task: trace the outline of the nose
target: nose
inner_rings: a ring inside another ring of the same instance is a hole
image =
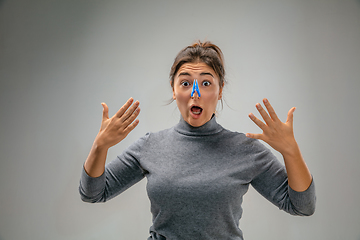
[[[198,86],[198,82],[197,79],[194,79],[193,86],[191,94],[191,98],[195,98],[195,93],[196,93],[198,98],[202,97],[201,96],[200,91]]]

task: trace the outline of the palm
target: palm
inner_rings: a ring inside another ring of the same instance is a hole
[[[273,148],[283,154],[287,152],[293,146],[295,142],[293,130],[293,113],[296,109],[294,107],[289,110],[286,122],[284,123],[278,118],[273,108],[267,99],[264,99],[263,101],[267,111],[260,104],[256,104],[257,109],[262,117],[264,122],[257,118],[251,113],[249,116],[254,123],[261,129],[263,130],[263,134],[252,134],[248,133],[247,137],[263,140],[267,143]]]
[[[98,141],[102,144],[108,147],[114,146],[125,138],[137,125],[139,121],[135,120],[138,115],[140,111],[139,107],[139,102],[135,102],[133,105],[133,100],[131,97],[118,111],[115,115],[109,118],[108,111],[108,106],[104,103],[102,103],[103,109],[103,116],[101,125],[99,133],[97,137]]]

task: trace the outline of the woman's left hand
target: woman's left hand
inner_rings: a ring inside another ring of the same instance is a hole
[[[293,130],[293,112],[295,111],[295,107],[291,108],[288,113],[287,119],[285,123],[281,122],[267,99],[262,100],[267,110],[267,113],[259,103],[255,104],[264,121],[263,122],[250,113],[249,116],[253,122],[263,130],[263,134],[253,134],[247,133],[246,136],[250,138],[260,139],[266,142],[274,149],[280,152],[283,156],[288,178],[289,186],[294,190],[300,192],[305,191],[310,185],[312,181],[312,176],[302,156],[298,145],[295,140]]]
[[[274,149],[278,151],[283,155],[291,155],[294,150],[298,147],[294,137],[293,128],[293,112],[295,111],[295,107],[291,108],[288,113],[286,122],[284,123],[280,121],[275,112],[269,101],[265,98],[263,102],[267,110],[267,111],[262,107],[260,103],[256,103],[256,107],[262,117],[264,122],[259,119],[252,113],[249,114],[250,119],[260,128],[263,130],[263,134],[257,134],[247,133],[246,136],[250,138],[259,139],[264,141],[270,145]]]

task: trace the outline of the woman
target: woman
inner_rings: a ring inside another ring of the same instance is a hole
[[[79,190],[83,200],[89,202],[104,202],[119,194],[145,177],[147,178],[147,190],[150,201],[153,218],[149,239],[217,239],[244,239],[238,224],[242,214],[241,204],[243,195],[247,192],[250,183],[262,195],[281,209],[293,215],[312,215],[315,208],[315,190],[311,175],[294,138],[292,125],[294,108],[290,109],[285,124],[279,120],[267,99],[263,101],[267,111],[258,103],[256,106],[264,121],[259,120],[252,114],[248,115],[252,121],[263,130],[262,134],[244,134],[226,130],[216,122],[215,112],[218,101],[222,99],[222,92],[225,84],[222,52],[217,46],[209,42],[198,42],[180,51],[176,58],[170,72],[170,83],[172,87],[173,97],[181,114],[180,122],[172,128],[155,133],[149,133],[137,141],[114,160],[105,166],[107,150],[125,138],[138,124],[137,117],[140,111],[138,101],[134,102],[132,98],[110,119],[107,105],[103,103],[103,117],[101,127],[86,161],[82,172]],[[261,139],[284,156],[285,167],[275,158],[273,154],[256,139]]]

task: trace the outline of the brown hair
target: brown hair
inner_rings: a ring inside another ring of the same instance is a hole
[[[204,42],[198,41],[193,44],[181,50],[176,57],[170,71],[170,78],[171,86],[174,87],[174,79],[177,72],[183,64],[188,63],[193,63],[202,62],[206,64],[213,69],[216,74],[218,75],[219,79],[219,85],[221,90],[225,82],[225,72],[224,65],[223,54],[219,47],[212,43],[208,41]]]

